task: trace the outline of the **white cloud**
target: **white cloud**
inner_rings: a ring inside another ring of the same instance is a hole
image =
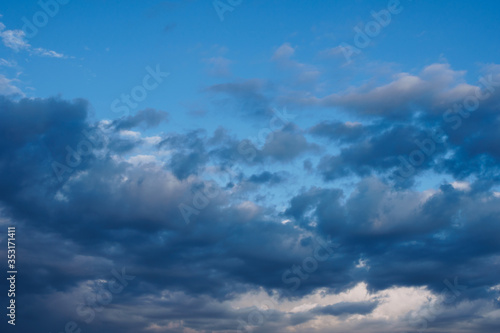
[[[397,325],[404,327],[408,326],[407,318],[410,313],[417,312],[439,298],[425,287],[393,287],[373,293],[369,292],[367,283],[359,283],[351,289],[337,294],[330,294],[327,289],[320,289],[309,295],[296,299],[279,299],[277,291],[273,291],[269,294],[262,288],[256,291],[245,293],[233,300],[225,303],[236,310],[250,309],[254,307],[261,309],[266,307],[283,313],[287,315],[305,313],[317,307],[323,307],[340,303],[361,302],[379,302],[378,306],[370,314],[354,314],[347,320],[337,317],[319,314],[316,318],[284,331],[289,332],[329,332],[333,326],[339,331],[355,331],[354,327],[361,328],[375,322],[388,326]]]
[[[28,49],[32,46],[28,42],[24,40],[25,33],[21,30],[5,30],[6,26],[0,22],[0,36],[4,45],[7,47],[17,51],[25,49]]]
[[[55,52],[55,51],[43,49],[44,48],[36,48],[32,50],[34,51],[34,53],[41,56],[44,56],[58,58],[65,58],[65,56],[63,54]]]
[[[157,161],[155,156],[151,155],[137,155],[129,158],[128,161],[132,164],[136,166],[144,164],[156,163]]]
[[[17,65],[17,64],[14,60],[10,61],[6,60],[7,59],[0,58],[0,66],[11,67],[13,67]]]
[[[4,76],[4,75],[0,74],[0,95],[19,95],[24,96],[24,93],[17,87],[11,82],[16,81],[14,80],[9,79]]]
[[[156,145],[160,143],[162,139],[160,136],[152,136],[150,137],[146,137],[143,139],[147,144],[152,145]]]
[[[461,191],[470,191],[471,189],[470,184],[469,182],[461,181],[456,181],[451,183],[454,189]]]
[[[0,37],[4,45],[9,48],[17,52],[24,50],[28,51],[31,54],[48,57],[61,58],[66,58],[63,54],[53,51],[42,48],[32,48],[32,47],[25,38],[25,32],[22,30],[6,30],[6,26],[0,21]]]
[[[285,43],[279,47],[275,52],[273,56],[273,60],[288,59],[294,54],[295,50],[289,43]]]
[[[126,130],[121,130],[119,133],[121,137],[132,139],[138,139],[141,137],[141,133],[136,131]]]

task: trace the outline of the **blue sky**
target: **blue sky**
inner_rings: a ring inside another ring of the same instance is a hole
[[[68,327],[90,332],[310,332],[457,332],[499,332],[499,271],[500,163],[499,136],[500,79],[499,4],[493,1],[297,1],[212,0],[128,1],[24,0],[0,5],[0,228],[16,225],[19,235],[20,286],[17,328],[4,322],[8,330],[23,332],[35,328],[56,333]],[[0,234],[0,257],[6,252],[7,236]],[[135,278],[124,281],[122,268]]]
[[[393,16],[391,23],[365,48],[356,63],[342,68],[344,60],[321,57],[321,53],[342,43],[353,44],[354,27],[373,20],[369,13],[387,8],[387,1],[355,1],[336,4],[312,4],[302,1],[288,1],[286,6],[265,1],[245,2],[224,14],[224,22],[220,21],[212,3],[195,1],[126,3],[109,1],[93,4],[71,1],[66,5],[61,5],[56,15],[29,40],[33,47],[42,47],[66,55],[66,59],[37,58],[2,47],[3,57],[19,63],[11,72],[22,71],[22,82],[33,97],[51,96],[59,94],[69,99],[81,97],[83,91],[98,113],[99,118],[112,116],[107,107],[114,98],[137,84],[143,75],[145,67],[158,64],[172,75],[172,79],[151,95],[144,106],[167,109],[175,108],[179,114],[185,113],[187,104],[204,99],[200,90],[209,85],[231,79],[264,78],[271,81],[285,79],[286,74],[279,72],[272,60],[274,50],[288,42],[295,50],[294,61],[317,66],[321,71],[319,81],[327,87],[340,88],[374,78],[366,69],[369,65],[374,71],[395,70],[414,73],[430,63],[446,61],[458,70],[469,70],[468,78],[475,81],[480,65],[494,62],[499,53],[494,34],[499,24],[495,15],[498,5],[494,2],[474,3],[401,1],[402,12]],[[15,4],[2,5],[3,22],[8,29],[21,29],[23,25],[22,16],[30,19],[42,8],[34,1],[21,1]],[[211,75],[209,61],[213,58],[227,59],[229,65],[223,78]]]

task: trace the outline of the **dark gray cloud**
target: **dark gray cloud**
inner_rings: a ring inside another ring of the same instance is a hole
[[[342,302],[335,304],[322,307],[318,307],[313,310],[314,313],[335,316],[342,316],[358,314],[368,314],[372,312],[377,306],[379,302]]]
[[[312,134],[319,137],[324,137],[332,141],[335,141],[343,143],[347,142],[348,143],[358,141],[366,137],[367,135],[372,134],[366,127],[359,123],[326,122],[324,121],[312,127],[309,131]]]
[[[218,84],[205,88],[204,91],[210,93],[215,96],[224,96],[226,97],[215,101],[216,105],[228,105],[234,107],[235,110],[241,110],[245,115],[260,116],[272,116],[272,99],[270,96],[270,91],[272,91],[272,85],[268,82],[257,79],[250,79],[250,80],[228,83]]]
[[[113,122],[112,126],[118,130],[128,130],[138,126],[142,125],[146,128],[150,128],[158,126],[162,121],[168,121],[169,116],[167,112],[163,111],[159,111],[149,108],[138,111],[135,115],[125,117],[120,119]]]
[[[271,133],[267,138],[266,142],[262,148],[262,154],[279,161],[290,161],[306,152],[318,152],[320,147],[315,144],[309,143],[303,134],[298,129],[296,125],[289,123],[283,129]]]
[[[468,139],[464,135],[478,129],[479,120],[473,117],[452,135],[452,129],[445,129],[447,140],[421,169],[454,173],[460,164],[470,166],[461,175],[481,175],[469,183],[444,182],[440,188],[426,192],[395,187],[388,175],[397,165],[397,156],[414,149],[415,140],[425,140],[432,119],[378,127],[362,126],[362,135],[345,124],[322,122],[308,132],[343,144],[338,155],[324,156],[319,166],[320,175],[328,180],[354,174],[362,178],[349,193],[328,183],[306,184],[300,191],[283,194],[284,210],[272,202],[250,200],[245,184],[269,184],[266,190],[283,186],[295,176],[279,172],[283,165],[300,157],[313,158],[322,153],[322,147],[312,143],[297,125],[289,124],[277,130],[260,146],[256,143],[246,146],[255,150],[254,160],[249,160],[238,148],[242,141],[222,127],[209,136],[202,129],[185,133],[163,133],[157,144],[148,144],[142,136],[125,139],[119,133],[135,127],[152,127],[165,120],[166,114],[150,111],[113,121],[99,140],[90,139],[103,124],[91,122],[88,117],[88,105],[84,100],[66,101],[57,98],[12,100],[2,97],[0,103],[0,221],[13,221],[18,226],[20,255],[23,265],[19,302],[28,305],[20,308],[20,330],[61,331],[68,320],[76,320],[83,329],[95,332],[145,332],[149,331],[182,332],[186,330],[233,332],[256,309],[253,303],[236,308],[228,305],[242,295],[263,290],[280,302],[295,301],[321,290],[324,297],[349,290],[361,283],[366,283],[369,295],[396,287],[423,287],[436,294],[443,290],[443,280],[458,277],[467,288],[455,304],[443,305],[443,314],[434,323],[446,327],[459,327],[466,320],[473,320],[470,331],[492,332],[500,325],[497,319],[483,316],[486,310],[498,310],[495,293],[490,288],[498,284],[500,196],[495,190],[498,179],[483,176],[496,170],[484,156],[496,161],[495,135],[496,117],[487,107],[478,109],[476,115],[491,113],[490,123],[481,123],[484,129]],[[255,327],[255,332],[277,332],[293,326],[300,330],[304,324],[321,317],[362,315],[368,318],[363,324],[384,325],[369,316],[385,299],[314,305],[311,311],[265,310],[265,322]],[[87,325],[75,311],[87,291],[110,279],[110,271],[123,267],[137,278]],[[68,146],[77,151],[83,140],[93,141],[92,148],[61,182],[54,173],[53,162],[67,163]],[[310,274],[301,268],[307,258],[314,258],[318,237],[341,245]],[[197,212],[187,224],[179,210],[180,203],[192,206]],[[293,291],[292,284],[283,280],[283,273],[292,269],[301,286]],[[206,179],[230,171],[232,175],[214,183]],[[0,241],[0,255],[6,255],[6,240],[4,236]],[[304,163],[305,167],[313,172],[312,163]],[[209,190],[218,194],[201,196]],[[471,303],[477,308],[463,310]]]
[[[395,191],[389,186],[374,179],[368,179],[361,182],[356,189],[343,204],[342,191],[312,189],[294,198],[285,214],[293,218],[296,224],[303,227],[316,228],[336,239],[343,247],[338,251],[345,252],[346,258],[357,253],[366,258],[370,269],[366,271],[360,270],[353,274],[368,282],[371,288],[383,289],[395,284],[406,285],[426,285],[440,292],[442,277],[460,276],[461,280],[466,280],[469,288],[496,284],[496,280],[487,267],[479,268],[483,260],[489,261],[500,249],[495,243],[490,231],[499,229],[494,219],[500,212],[496,207],[498,198],[490,192],[475,193],[471,191],[459,190],[450,185],[443,185],[440,190],[427,198],[423,193],[407,191]],[[467,272],[461,270],[464,265],[475,269]],[[310,225],[309,221],[317,221],[317,226]],[[470,291],[472,297],[478,290]],[[495,264],[491,272],[497,269]]]
[[[272,185],[282,183],[280,182],[284,181],[283,177],[280,174],[276,173],[272,173],[268,171],[264,171],[264,172],[250,176],[248,180],[253,183],[259,184],[268,183]]]
[[[396,126],[370,136],[365,136],[363,140],[352,144],[342,148],[338,155],[324,156],[320,162],[318,168],[325,180],[332,180],[354,174],[361,176],[369,176],[373,174],[391,172],[396,168],[401,166],[400,156],[406,156],[414,151],[420,151],[420,147],[424,146],[429,140],[431,128],[427,130],[412,126]],[[424,155],[424,160],[417,170],[420,172],[432,167],[434,159],[444,154],[446,145],[432,141],[432,152],[431,156]]]

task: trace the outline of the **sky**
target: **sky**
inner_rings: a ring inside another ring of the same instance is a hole
[[[346,1],[155,0],[135,1],[20,0],[0,3],[0,235],[2,332],[127,333],[293,333],[360,332],[497,333],[500,329],[500,112],[500,3],[493,1],[356,0]],[[15,227],[15,296],[8,266],[9,227]],[[15,300],[15,317],[9,316],[11,301]]]

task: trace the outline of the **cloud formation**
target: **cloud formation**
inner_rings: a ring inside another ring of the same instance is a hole
[[[371,120],[352,121],[322,120],[305,129],[290,121],[270,132],[264,142],[254,138],[244,139],[223,126],[211,133],[201,129],[182,131],[169,128],[169,113],[153,109],[140,110],[137,114],[112,120],[92,121],[86,100],[67,101],[60,98],[0,98],[0,225],[15,222],[23,239],[18,248],[24,255],[23,293],[18,300],[31,306],[19,309],[20,314],[34,319],[20,323],[22,330],[55,330],[70,319],[94,332],[118,330],[125,332],[236,332],[246,327],[258,332],[294,331],[328,332],[332,325],[346,331],[377,332],[417,331],[426,323],[429,332],[466,327],[466,332],[495,332],[499,326],[497,293],[500,246],[498,242],[500,210],[498,186],[497,111],[498,92],[494,90],[455,130],[437,110],[446,111],[446,104],[435,103],[438,95],[451,101],[464,99],[476,86],[455,84],[462,76],[442,65],[424,68],[421,79],[399,78],[393,83],[361,92],[355,88],[356,104],[337,98],[348,108]],[[414,150],[429,151],[429,131],[441,128],[443,141],[435,142],[433,151],[409,178],[417,182],[422,173],[431,171],[447,177],[438,188],[419,189],[396,178],[401,156],[407,156]],[[212,86],[207,90],[267,104],[256,81]],[[111,281],[113,269],[123,269],[136,278],[104,306],[99,291]],[[408,100],[420,101],[428,107],[416,116],[396,116],[395,111],[407,112]],[[394,89],[407,89],[408,98],[393,100],[384,108],[384,96]],[[76,309],[88,311],[103,306],[89,325]],[[63,182],[54,170],[54,161],[65,167]],[[187,224],[180,207],[190,207],[190,220]],[[6,237],[2,237],[0,255],[6,254]],[[312,183],[302,173],[302,165],[308,168]],[[240,148],[253,149],[253,160]],[[427,87],[449,87],[437,92]],[[375,104],[380,112],[365,110]]]
[[[41,56],[57,58],[65,58],[66,56],[62,54],[52,50],[48,50],[40,47],[32,47],[29,43],[25,38],[26,33],[22,30],[12,30],[6,29],[6,25],[0,22],[0,37],[4,46],[16,52],[23,51],[27,51],[31,54]]]

